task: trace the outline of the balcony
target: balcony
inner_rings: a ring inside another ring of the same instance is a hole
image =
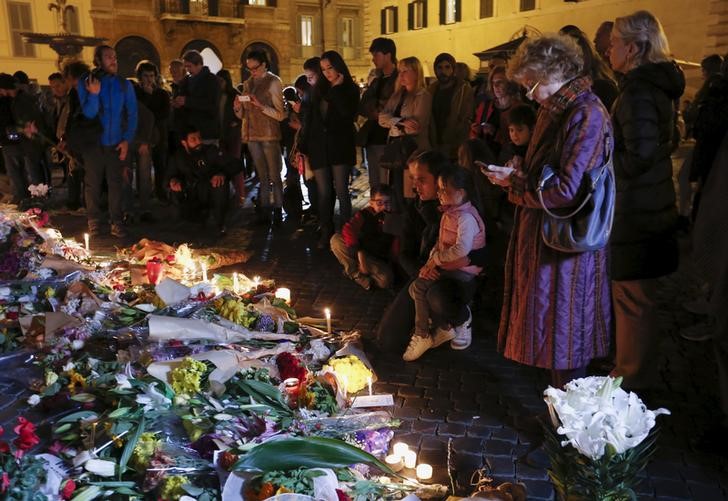
[[[159,15],[161,20],[196,21],[213,23],[236,24],[246,24],[241,15],[243,13],[238,0],[159,0]]]

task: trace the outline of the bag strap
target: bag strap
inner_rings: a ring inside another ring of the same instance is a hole
[[[596,188],[596,186],[600,179],[612,164],[611,139],[609,135],[605,133],[605,145],[604,143],[606,159],[604,163],[600,168],[599,173],[595,178],[591,179],[588,193],[580,205],[573,211],[566,215],[557,215],[547,208],[543,199],[543,192],[545,185],[549,178],[542,178],[536,190],[541,207],[551,218],[562,220],[571,218],[581,211],[591,199]]]

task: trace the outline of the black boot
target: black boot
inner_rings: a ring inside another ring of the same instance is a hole
[[[272,223],[274,227],[280,227],[283,221],[282,216],[282,209],[283,208],[277,207],[273,209],[272,214]]]

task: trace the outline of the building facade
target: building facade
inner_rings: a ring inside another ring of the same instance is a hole
[[[728,50],[728,1],[724,0],[576,0],[569,1],[558,0],[370,0],[365,18],[365,33],[368,40],[378,36],[387,36],[395,40],[399,57],[415,55],[422,61],[427,75],[433,75],[432,63],[439,52],[449,52],[474,70],[479,70],[480,62],[474,54],[517,37],[526,32],[557,32],[563,25],[574,24],[592,36],[602,22],[643,9],[649,10],[659,18],[665,28],[675,59],[699,63],[704,56],[713,53],[725,54]],[[700,69],[690,65],[684,65],[689,88],[692,92],[701,84]]]
[[[60,31],[59,26],[61,13],[57,10],[49,10],[49,0],[0,0],[0,71],[10,73],[20,70],[25,71],[31,79],[35,79],[42,84],[47,83],[47,76],[58,70],[58,55],[48,45],[31,44],[24,41],[20,33],[29,32],[56,34]],[[94,28],[90,14],[91,0],[69,0],[66,5],[72,9],[66,10],[66,26],[68,33],[76,35],[93,36]],[[82,54],[85,59],[91,61],[92,49],[86,48]]]
[[[268,53],[273,71],[279,74],[285,83],[291,83],[302,71],[302,65],[306,58],[320,54],[325,50],[337,50],[342,54],[356,77],[365,79],[370,63],[363,36],[364,0],[91,0],[94,29],[97,36],[108,37],[110,45],[117,49],[121,75],[130,76],[137,62],[142,59],[149,59],[160,65],[166,76],[169,61],[180,57],[187,49],[198,49],[217,61],[209,64],[213,70],[221,66],[231,71],[234,83],[245,78],[244,56],[252,49],[262,49]]]

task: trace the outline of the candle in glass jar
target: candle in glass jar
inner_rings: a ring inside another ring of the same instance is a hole
[[[291,297],[291,293],[290,289],[286,288],[278,288],[275,293],[275,297],[279,299],[283,299],[286,303],[290,303]]]
[[[417,465],[416,470],[416,475],[419,480],[428,480],[432,478],[433,469],[431,465],[424,463]]]
[[[406,468],[415,468],[417,460],[417,456],[415,451],[409,450],[407,450],[404,454],[403,456],[404,464]]]
[[[330,334],[332,333],[331,318],[331,311],[329,308],[325,308],[325,314],[327,330],[327,333]]]
[[[398,472],[402,469],[403,465],[401,456],[394,454],[386,456],[385,462],[394,472]]]
[[[90,237],[89,233],[84,233],[84,237],[85,249],[87,253],[90,252]]]
[[[368,377],[367,377],[368,395],[371,396],[372,396],[372,377],[370,376]]]
[[[409,445],[403,442],[398,442],[393,445],[393,454],[400,457],[400,458],[404,456],[404,455],[409,449]]]

